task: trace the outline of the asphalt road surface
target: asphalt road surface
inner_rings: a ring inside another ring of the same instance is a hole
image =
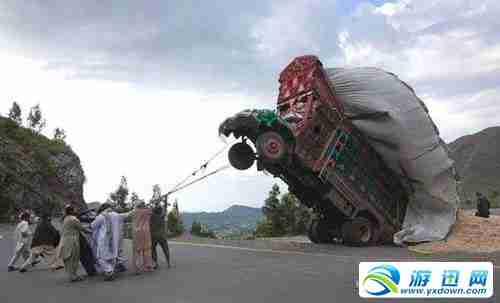
[[[171,243],[171,250],[174,267],[170,269],[163,266],[156,272],[137,276],[126,272],[113,282],[104,282],[100,276],[75,284],[67,282],[64,272],[51,273],[43,262],[29,273],[7,272],[6,265],[12,251],[11,235],[0,230],[0,234],[4,236],[0,243],[0,257],[5,265],[0,274],[0,302],[4,303],[37,302],[53,302],[82,303],[113,302],[127,303],[132,302],[192,302],[215,303],[234,302],[243,303],[270,302],[275,303],[308,302],[381,302],[360,298],[355,287],[358,261],[366,258],[397,261],[405,259],[403,251],[395,252],[395,248],[375,248],[364,254],[349,253],[345,248],[339,248],[339,254],[322,254],[267,251],[258,249],[238,248],[180,243]],[[442,300],[438,302],[478,302],[477,300]],[[429,300],[412,300],[406,299],[402,302],[429,302]],[[496,302],[494,297],[479,302]],[[500,286],[497,280],[494,284],[498,290]],[[350,252],[364,251],[359,248]],[[389,300],[395,303],[399,300]]]

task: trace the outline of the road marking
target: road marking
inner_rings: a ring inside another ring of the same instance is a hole
[[[264,252],[280,254],[291,254],[313,256],[336,257],[350,259],[352,259],[352,256],[335,255],[322,253],[312,253],[292,251],[279,250],[267,249],[261,249],[242,247],[226,245],[212,244],[200,243],[196,243],[180,241],[170,241],[170,243],[184,245],[204,247],[223,248],[237,250],[249,251],[260,252]]]
[[[323,253],[311,253],[307,252],[287,251],[283,250],[263,249],[251,248],[234,246],[226,245],[213,244],[188,242],[180,241],[169,241],[173,244],[203,247],[221,248],[237,250],[259,252],[264,252],[268,253],[296,255],[325,257],[346,259],[351,260],[357,257],[354,256],[340,255],[329,254]],[[358,256],[359,259],[366,260],[383,261],[383,258],[372,258],[370,257]],[[404,257],[398,259],[412,261],[417,259],[415,258],[411,259]],[[500,270],[500,266],[493,265],[496,270]]]

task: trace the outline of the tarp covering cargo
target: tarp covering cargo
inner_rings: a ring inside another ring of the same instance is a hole
[[[335,68],[326,70],[339,101],[345,105],[345,113],[352,116],[380,112],[388,113],[377,118],[353,120],[353,124],[368,137],[370,143],[380,154],[388,166],[395,172],[408,180],[410,185],[411,195],[403,225],[402,230],[394,235],[394,242],[398,244],[404,242],[417,242],[441,240],[446,237],[455,221],[459,199],[457,191],[453,161],[449,158],[446,145],[439,136],[439,132],[432,120],[424,103],[417,97],[412,88],[392,74],[376,68]]]

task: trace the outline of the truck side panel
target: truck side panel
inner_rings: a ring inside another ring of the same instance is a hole
[[[332,192],[329,199],[347,216],[354,216],[359,211],[367,210],[375,217],[381,226],[389,228],[388,233],[393,232],[400,228],[407,199],[405,191],[396,176],[389,169],[368,142],[366,138],[345,118],[343,106],[337,101],[321,64],[317,58],[309,56],[296,58],[280,75],[280,93],[278,99],[278,114],[292,125],[292,129],[296,138],[295,152],[304,164],[315,173],[326,183],[330,183],[338,192],[342,198]]]

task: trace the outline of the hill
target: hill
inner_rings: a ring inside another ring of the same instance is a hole
[[[448,145],[451,157],[454,161],[458,172],[461,177],[461,195],[462,201],[471,200],[475,206],[475,192],[480,191],[492,199],[496,195],[495,192],[500,192],[500,127],[491,127],[474,134],[461,137]],[[500,202],[497,196],[496,203]]]
[[[80,208],[86,208],[83,196],[83,187],[85,176],[78,157],[63,140],[52,140],[27,128],[20,126],[10,119],[0,116],[0,219],[5,220],[10,218],[16,209],[23,208],[31,208],[38,212],[54,207],[58,208],[66,203],[71,203]]]
[[[257,222],[263,219],[262,209],[239,205],[234,205],[221,212],[186,212],[182,213],[182,218],[185,228],[189,230],[193,222],[196,221],[206,225],[211,230],[219,234],[225,235],[236,234],[243,234],[251,232],[256,229]]]

